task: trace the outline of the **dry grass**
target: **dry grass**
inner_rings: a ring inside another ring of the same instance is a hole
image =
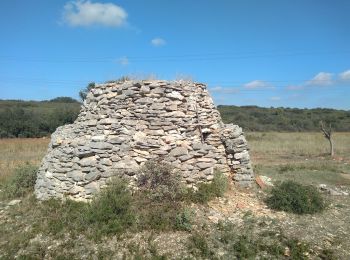
[[[0,139],[0,182],[6,178],[13,173],[14,169],[24,164],[29,163],[35,166],[39,166],[42,159],[46,152],[50,139],[38,138],[30,138],[26,139]]]
[[[350,185],[350,133],[334,133],[335,151],[335,157],[331,158],[328,154],[329,150],[329,143],[323,136],[321,132],[313,133],[286,133],[268,132],[266,133],[249,133],[246,135],[251,151],[251,155],[256,174],[270,176],[274,181],[292,180],[312,184]]]
[[[311,133],[307,132],[297,133],[287,133],[269,132],[261,133],[254,132],[245,134],[251,149],[251,154],[254,162],[265,164],[272,162],[276,163],[296,161],[308,159],[314,159],[327,158],[329,150],[329,143],[323,136],[321,132],[317,132]],[[335,160],[350,161],[350,133],[346,133],[334,133],[335,153]]]

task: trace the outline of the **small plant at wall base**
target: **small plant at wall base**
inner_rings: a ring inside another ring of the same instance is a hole
[[[184,191],[184,186],[181,182],[179,173],[175,171],[169,164],[165,163],[159,163],[155,161],[147,161],[144,165],[140,170],[141,174],[138,180],[138,185],[139,189],[147,195],[151,200],[160,201],[169,200],[173,201],[178,200],[181,198]]]
[[[132,197],[130,192],[125,181],[119,178],[114,178],[109,184],[101,193],[96,196],[89,206],[87,210],[86,218],[86,222],[93,225],[97,225],[99,232],[102,234],[120,233],[126,230],[126,228],[130,227],[134,224],[136,217],[131,207],[132,203]]]
[[[153,161],[149,161],[140,169],[141,173],[137,184],[139,189],[134,195],[135,208],[138,212],[138,225],[141,230],[145,229],[162,230],[191,230],[191,218],[192,216],[185,206],[187,206],[182,202],[185,188],[181,181],[180,175],[167,163]]]
[[[197,192],[192,190],[193,189],[189,189],[187,195],[187,199],[193,202],[198,203],[206,203],[212,199],[216,197],[222,197],[227,190],[228,186],[228,184],[227,177],[223,174],[219,172],[216,172],[213,179],[211,183],[203,183],[199,184]]]
[[[3,184],[1,188],[2,192],[1,193],[1,197],[10,198],[22,197],[33,191],[36,180],[37,174],[37,167],[27,164],[25,165],[20,167],[16,169],[12,176]]]
[[[324,200],[321,194],[316,188],[312,186],[308,186],[297,183],[293,181],[285,181],[271,189],[269,197],[265,200],[268,206],[273,209],[280,210],[297,214],[311,214],[319,212],[323,210],[326,205]]]

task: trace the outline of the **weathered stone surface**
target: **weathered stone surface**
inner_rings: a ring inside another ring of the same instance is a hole
[[[110,125],[116,123],[118,123],[118,119],[110,118],[104,118],[106,119],[101,119],[98,123],[102,125]]]
[[[107,150],[112,148],[113,147],[110,143],[104,142],[92,142],[90,145],[90,146],[92,149]]]
[[[87,157],[82,159],[78,162],[80,166],[84,167],[95,166],[97,161],[95,156],[91,156],[93,157]]]
[[[181,156],[186,155],[188,154],[188,150],[186,148],[182,147],[177,147],[172,150],[171,151],[169,154],[170,156],[177,157]]]
[[[174,99],[183,100],[184,98],[184,96],[180,94],[180,93],[176,91],[172,91],[172,92],[167,94],[166,97],[168,97],[172,99]]]
[[[85,180],[89,182],[90,182],[100,177],[100,173],[97,171],[93,171],[95,170],[91,171],[84,176]]]
[[[140,90],[141,93],[145,94],[149,94],[150,93],[150,89],[149,86],[142,86]]]
[[[171,82],[150,80],[152,81],[134,81],[118,82],[96,85],[87,96],[82,107],[81,112],[73,124],[59,127],[52,135],[48,151],[39,170],[35,190],[37,198],[43,200],[51,197],[62,198],[67,196],[72,199],[85,201],[89,199],[103,187],[108,179],[116,175],[126,177],[132,182],[137,179],[138,169],[143,163],[151,159],[168,162],[181,173],[183,182],[195,187],[200,182],[212,181],[214,174],[214,169],[220,170],[239,184],[246,185],[253,183],[253,172],[248,151],[248,147],[241,128],[236,125],[224,125],[204,84],[180,81]]]
[[[94,141],[104,141],[105,139],[105,135],[98,135],[96,136],[92,136],[91,140]]]
[[[72,172],[68,172],[67,175],[68,178],[72,178],[73,180],[79,182],[77,181],[81,181],[84,180],[85,174],[82,173],[84,172],[78,171],[70,171]]]
[[[194,157],[194,156],[190,154],[186,154],[184,155],[179,157],[179,158],[181,162],[186,161]]]
[[[213,164],[211,163],[199,162],[201,163],[197,163],[196,166],[197,166],[201,169],[206,169],[213,166]]]
[[[144,104],[148,104],[153,103],[153,99],[148,97],[144,97],[144,98],[137,99],[135,102],[137,103]]]

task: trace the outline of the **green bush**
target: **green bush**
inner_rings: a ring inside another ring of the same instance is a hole
[[[188,248],[193,255],[202,257],[206,259],[210,259],[213,258],[214,254],[214,253],[211,249],[206,238],[207,236],[206,234],[202,233],[196,232],[189,237],[189,241]]]
[[[293,181],[286,181],[272,188],[270,192],[270,196],[266,199],[266,203],[270,208],[298,214],[310,214],[322,211],[325,207],[325,202],[321,194],[315,187],[302,185]]]
[[[63,235],[68,229],[71,235],[78,235],[85,232],[89,236],[97,240],[106,235],[120,234],[126,231],[135,224],[136,216],[132,207],[133,202],[133,198],[124,181],[120,179],[113,179],[104,190],[101,191],[90,203],[78,202],[68,199],[63,201],[55,199],[44,201],[38,204],[41,216],[43,216],[43,221],[39,223],[35,228],[44,233],[48,233],[54,235]]]
[[[290,239],[286,241],[287,246],[290,250],[290,255],[291,259],[298,259],[303,260],[310,259],[307,255],[307,254],[310,250],[310,248],[308,244],[304,242],[299,241],[298,239]]]
[[[179,228],[177,225],[177,215],[183,211],[183,205],[179,202],[168,201],[166,200],[161,202],[153,201],[146,197],[141,198],[141,194],[138,198],[135,198],[135,202],[134,206],[137,211],[137,226],[139,230],[154,230],[163,231],[178,230]]]
[[[243,235],[239,236],[237,241],[233,244],[233,250],[238,260],[239,259],[251,259],[255,258],[258,251],[258,243],[250,238],[250,237],[246,235]]]
[[[155,201],[160,201],[169,200],[173,201],[180,200],[182,196],[184,191],[184,187],[181,182],[180,175],[168,164],[162,162],[148,161],[144,165],[140,170],[141,174],[138,180],[138,186],[140,190],[144,193],[151,199]]]
[[[6,182],[3,186],[2,189],[2,196],[6,198],[11,198],[22,197],[33,191],[36,180],[37,174],[37,167],[33,166],[29,164],[24,165],[24,166],[17,168],[13,174]]]
[[[196,203],[206,203],[212,199],[216,197],[222,197],[226,191],[228,186],[227,178],[224,174],[217,172],[214,174],[214,178],[211,183],[203,183],[199,184],[198,189],[196,192],[189,190],[187,195],[189,199],[190,200]]]
[[[123,232],[134,224],[136,219],[134,211],[132,209],[132,204],[133,200],[131,193],[127,187],[126,182],[118,178],[112,180],[105,189],[100,192],[88,206],[85,217],[85,220],[88,225],[96,226],[96,229],[100,235],[114,234]]]
[[[180,212],[176,215],[175,224],[176,229],[190,231],[192,227],[192,223],[193,212],[186,208],[181,212]]]
[[[83,202],[78,202],[71,200],[67,200],[63,201],[55,199],[51,199],[37,204],[40,211],[40,215],[43,216],[42,221],[37,223],[35,227],[38,230],[43,233],[48,233],[54,235],[60,235],[64,234],[67,229],[73,234],[77,235],[86,228],[84,221],[86,214],[87,204]]]
[[[138,227],[142,230],[146,229],[157,230],[191,230],[191,214],[185,207],[184,198],[185,188],[181,181],[180,175],[168,164],[154,161],[148,161],[141,169],[141,174],[138,180],[138,186],[139,190],[134,194],[134,206],[138,213]]]

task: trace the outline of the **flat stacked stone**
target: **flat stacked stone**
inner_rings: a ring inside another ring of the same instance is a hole
[[[128,81],[120,83],[109,83],[96,85],[89,93],[75,122],[58,128],[52,135],[47,154],[44,158],[38,174],[35,190],[36,197],[43,200],[52,197],[62,198],[66,197],[77,200],[88,200],[102,188],[106,185],[107,180],[113,176],[122,175],[130,180],[130,186],[134,184],[138,177],[138,169],[147,161],[153,159],[170,163],[176,170],[180,171],[184,182],[195,187],[200,182],[207,182],[213,179],[215,169],[233,177],[234,180],[243,185],[251,185],[253,178],[253,173],[250,161],[247,144],[241,128],[235,125],[224,125],[222,120],[204,84],[181,81],[170,82],[158,81]]]

